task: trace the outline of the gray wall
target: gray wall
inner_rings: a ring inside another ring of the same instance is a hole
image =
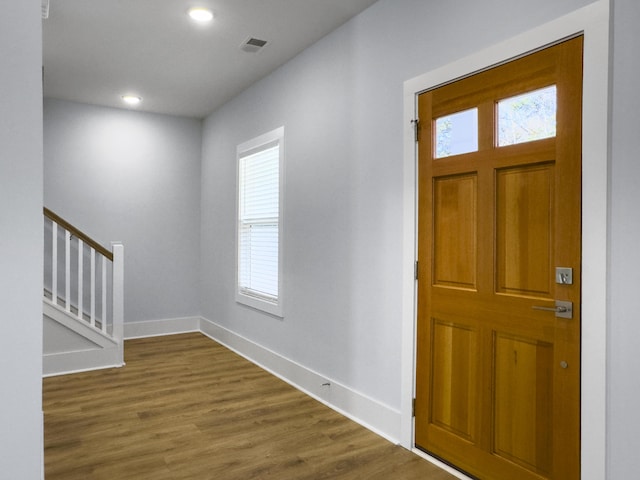
[[[638,92],[640,61],[638,50],[640,43],[640,3],[636,0],[615,0],[613,15],[614,34],[613,39],[613,86],[611,134],[610,221],[610,264],[608,332],[608,415],[607,420],[608,436],[608,480],[637,478],[640,471],[640,460],[637,428],[640,424],[640,356],[638,346],[640,335],[640,241],[640,188],[640,142],[638,132],[638,125],[640,117],[640,96]]]
[[[400,409],[402,282],[403,142],[403,82],[592,2],[579,0],[429,2],[418,0],[382,0],[211,115],[205,122],[202,175],[202,315],[327,377],[396,409]],[[235,145],[284,124],[285,128],[285,251],[284,320],[278,320],[235,304],[233,295],[235,225]]]
[[[125,247],[125,322],[166,319],[199,314],[200,166],[202,124],[199,120],[100,107],[46,98],[44,106],[44,200],[46,206],[106,246],[112,241],[122,241]]]
[[[45,356],[55,354],[99,349],[102,348],[91,341],[69,329],[56,321],[48,317],[43,315],[43,353]]]
[[[42,462],[42,392],[41,387],[42,365],[42,163],[41,2],[37,0],[23,0],[15,2],[4,2],[0,16],[0,270],[0,304],[2,308],[0,343],[0,460],[0,477],[10,479],[33,480],[41,478]]]

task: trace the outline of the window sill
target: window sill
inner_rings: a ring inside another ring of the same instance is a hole
[[[282,306],[282,302],[275,303],[240,293],[241,292],[236,292],[236,302],[252,308],[280,318],[284,318]]]

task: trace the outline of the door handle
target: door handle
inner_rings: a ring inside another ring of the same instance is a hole
[[[536,306],[532,306],[532,309],[537,310],[555,312],[555,317],[562,318],[571,319],[573,311],[572,302],[566,301],[561,301],[555,300],[555,307]]]
[[[545,311],[549,311],[559,313],[563,313],[568,311],[567,307],[561,306],[552,307],[536,306],[532,306],[532,309],[537,310]]]

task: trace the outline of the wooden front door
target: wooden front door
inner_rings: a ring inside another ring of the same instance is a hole
[[[416,446],[481,479],[496,480],[535,479],[578,480],[580,473],[580,350],[582,37],[578,37],[419,95],[419,207],[418,330],[415,435]],[[567,302],[556,307],[556,300]]]

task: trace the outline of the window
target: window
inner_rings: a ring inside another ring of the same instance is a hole
[[[498,104],[498,146],[506,146],[548,138],[556,136],[557,91],[556,86],[552,86],[499,101]]]
[[[435,123],[436,127],[436,146],[435,158],[440,158],[478,151],[478,108],[474,108],[442,117],[436,119]]]
[[[238,174],[237,274],[236,301],[278,316],[282,316],[282,266],[281,249],[282,227],[282,170],[284,151],[283,145],[284,127],[275,130],[238,146],[237,152]]]

